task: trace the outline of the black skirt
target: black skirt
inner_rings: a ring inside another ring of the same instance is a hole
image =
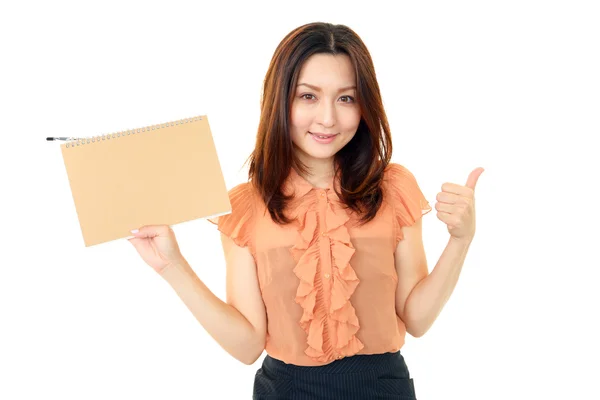
[[[388,399],[416,400],[416,396],[413,382],[403,356],[399,352],[370,355],[357,355],[334,361],[328,365],[310,367],[287,364],[268,355],[264,359],[262,365],[256,372],[253,390],[253,400],[290,399],[296,400],[305,399],[324,399],[333,400],[338,399],[349,400]]]

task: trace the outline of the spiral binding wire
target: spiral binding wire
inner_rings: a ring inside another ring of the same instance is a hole
[[[176,120],[158,124],[146,126],[108,134],[99,135],[87,138],[79,138],[71,142],[66,143],[66,148],[86,145],[97,141],[114,139],[123,136],[139,133],[143,133],[147,131],[152,131],[178,125],[202,120],[202,116],[195,116],[195,117]]]

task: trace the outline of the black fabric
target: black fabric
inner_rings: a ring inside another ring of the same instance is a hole
[[[399,352],[370,355],[357,355],[337,360],[323,366],[310,367],[287,364],[268,355],[264,359],[261,367],[256,372],[253,391],[253,400],[271,400],[275,399],[308,400],[329,399],[358,400],[381,399],[416,400],[414,384],[403,356]]]

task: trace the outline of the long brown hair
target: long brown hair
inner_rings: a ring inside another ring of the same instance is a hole
[[[355,136],[335,156],[335,171],[340,183],[341,193],[336,194],[347,207],[361,215],[360,220],[362,224],[374,218],[382,203],[383,195],[381,185],[385,168],[389,163],[392,151],[391,135],[370,53],[360,37],[347,26],[316,22],[298,27],[285,36],[276,49],[265,77],[261,101],[261,112],[255,148],[249,158],[249,178],[262,197],[273,220],[281,225],[291,221],[284,213],[290,197],[283,193],[283,186],[292,168],[305,172],[307,168],[295,157],[290,131],[291,106],[299,73],[304,62],[314,54],[322,53],[335,55],[340,54],[348,55],[353,65],[356,77],[356,101],[360,107],[361,119]]]

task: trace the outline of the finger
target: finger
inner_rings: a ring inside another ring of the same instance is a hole
[[[131,232],[134,237],[134,239],[137,238],[141,239],[148,238],[152,238],[158,236],[158,235],[153,228],[152,230],[150,227],[143,227],[138,230],[131,230]]]
[[[468,197],[472,197],[474,194],[474,189],[464,186],[452,183],[444,183],[441,188],[443,193],[444,192],[455,194],[461,196]]]
[[[462,199],[462,197],[457,195],[445,192],[441,192],[437,194],[436,199],[437,201],[449,204],[454,204]]]
[[[437,214],[437,218],[443,222],[448,225],[456,225],[455,222],[454,217],[449,213],[441,211],[438,211]]]
[[[167,236],[170,229],[168,225],[150,225],[141,227],[137,230],[132,230],[131,233],[137,238],[151,238],[159,236]]]
[[[456,206],[449,204],[441,202],[436,202],[435,204],[435,208],[437,211],[441,211],[450,214],[456,211]]]
[[[447,219],[446,217],[448,214],[442,211],[438,211],[436,214],[437,218],[441,221],[445,223],[447,223]]]

